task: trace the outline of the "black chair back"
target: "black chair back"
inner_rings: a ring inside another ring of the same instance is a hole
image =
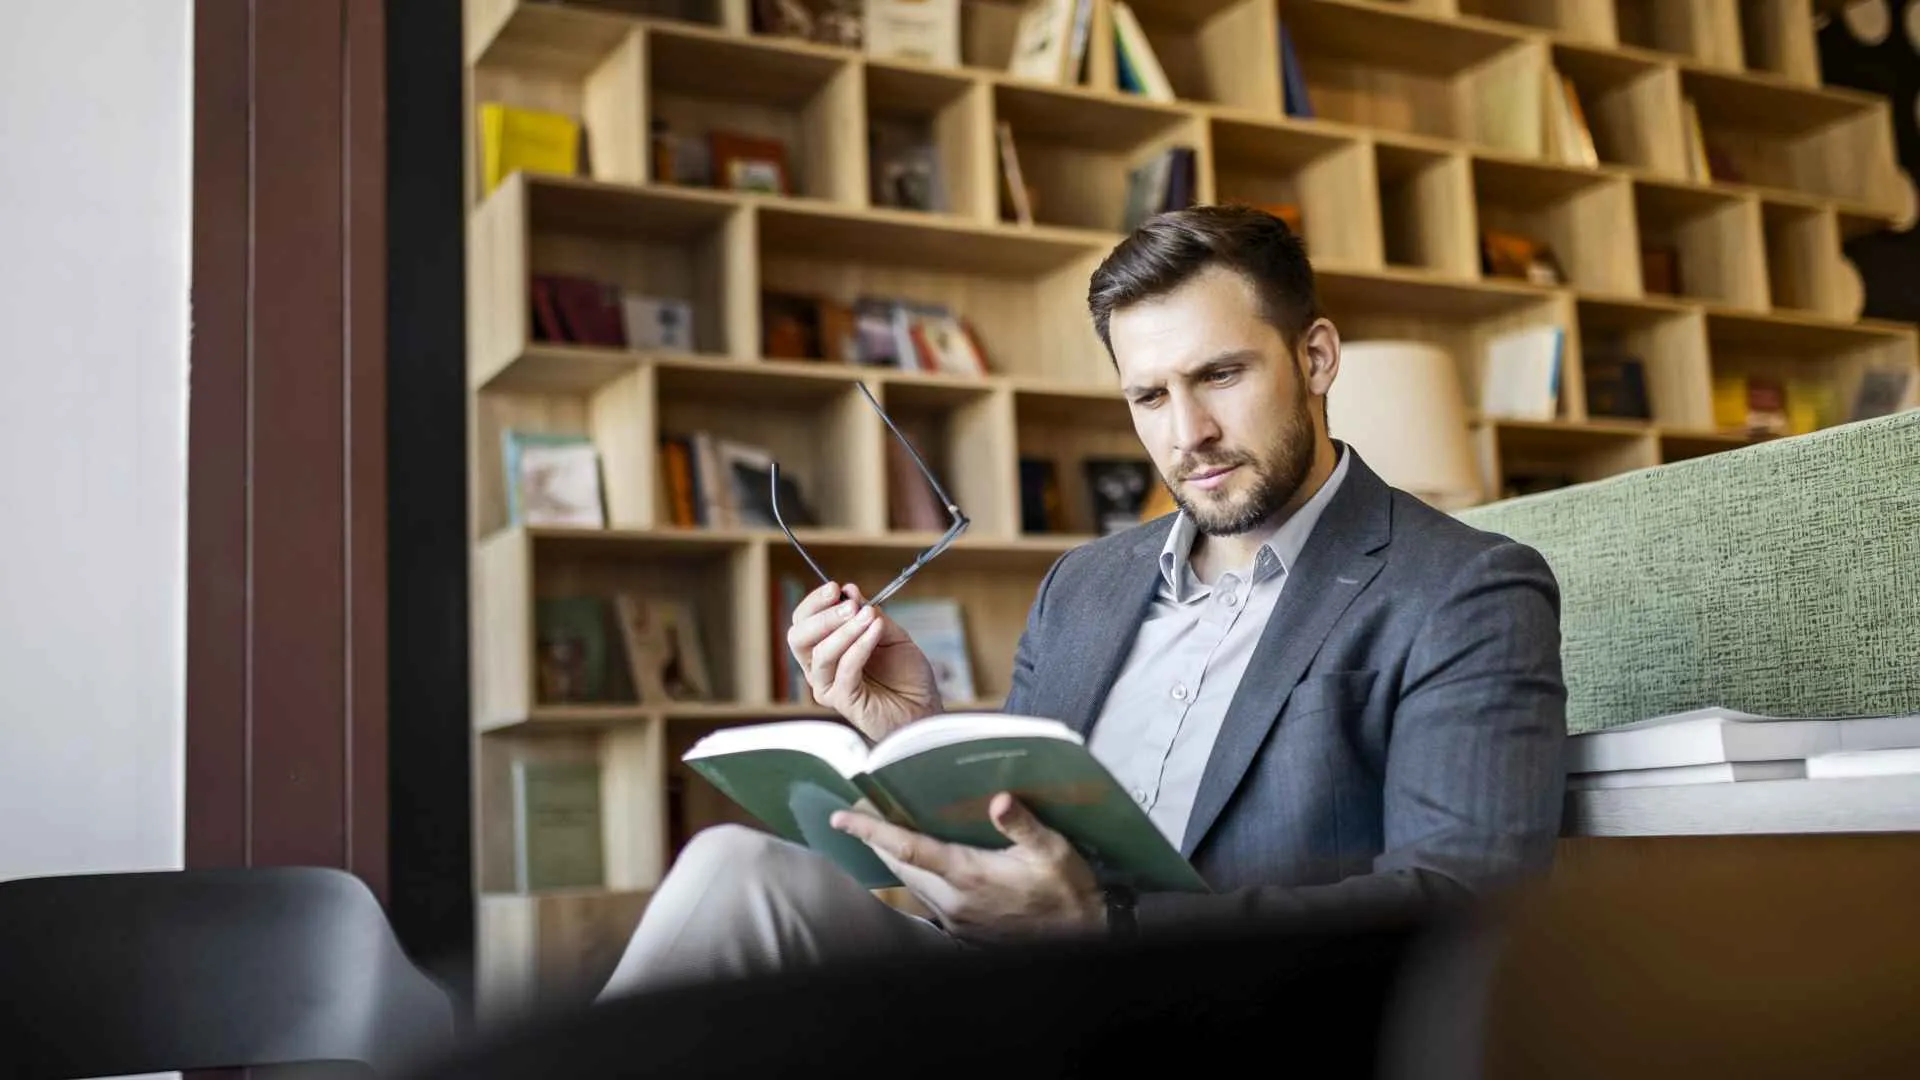
[[[448,995],[405,957],[376,898],[358,877],[333,869],[296,867],[172,871],[44,877],[0,882],[0,1061],[0,1077],[91,1077],[195,1069],[309,1063],[358,1063],[380,1075],[398,1075],[449,1050],[456,1034]]]

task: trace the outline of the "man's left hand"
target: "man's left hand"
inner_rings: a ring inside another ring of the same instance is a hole
[[[995,794],[987,811],[994,825],[1012,843],[1006,849],[992,850],[945,843],[857,810],[837,812],[831,819],[832,826],[864,841],[917,897],[936,913],[952,934],[969,940],[1000,941],[1051,935],[1097,933],[1106,927],[1106,905],[1090,866],[1060,834],[1043,825],[1009,793]]]

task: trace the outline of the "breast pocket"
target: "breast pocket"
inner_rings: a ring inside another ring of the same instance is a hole
[[[1370,670],[1358,670],[1323,673],[1306,677],[1296,687],[1289,699],[1283,717],[1296,718],[1331,712],[1343,718],[1356,716],[1365,710],[1377,680],[1377,673]]]

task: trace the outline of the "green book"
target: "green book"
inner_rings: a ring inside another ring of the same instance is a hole
[[[955,713],[917,721],[871,746],[855,729],[836,721],[798,720],[725,728],[701,738],[682,760],[778,835],[819,852],[870,889],[901,884],[865,842],[831,828],[830,815],[864,800],[888,820],[939,840],[991,849],[1010,846],[986,814],[991,797],[1003,790],[1015,795],[1046,825],[1065,836],[1084,855],[1103,884],[1124,884],[1140,891],[1209,891],[1205,881],[1086,747],[1079,734],[1058,721],[993,713]]]

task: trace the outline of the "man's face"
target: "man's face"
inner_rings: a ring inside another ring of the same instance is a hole
[[[1244,278],[1227,269],[1208,269],[1174,292],[1112,313],[1108,333],[1137,433],[1176,501],[1205,535],[1237,535],[1264,524],[1291,501],[1311,469],[1317,433],[1308,398],[1322,378],[1307,379],[1279,330],[1261,318],[1256,292]],[[1315,335],[1316,347],[1325,347],[1329,329]]]

